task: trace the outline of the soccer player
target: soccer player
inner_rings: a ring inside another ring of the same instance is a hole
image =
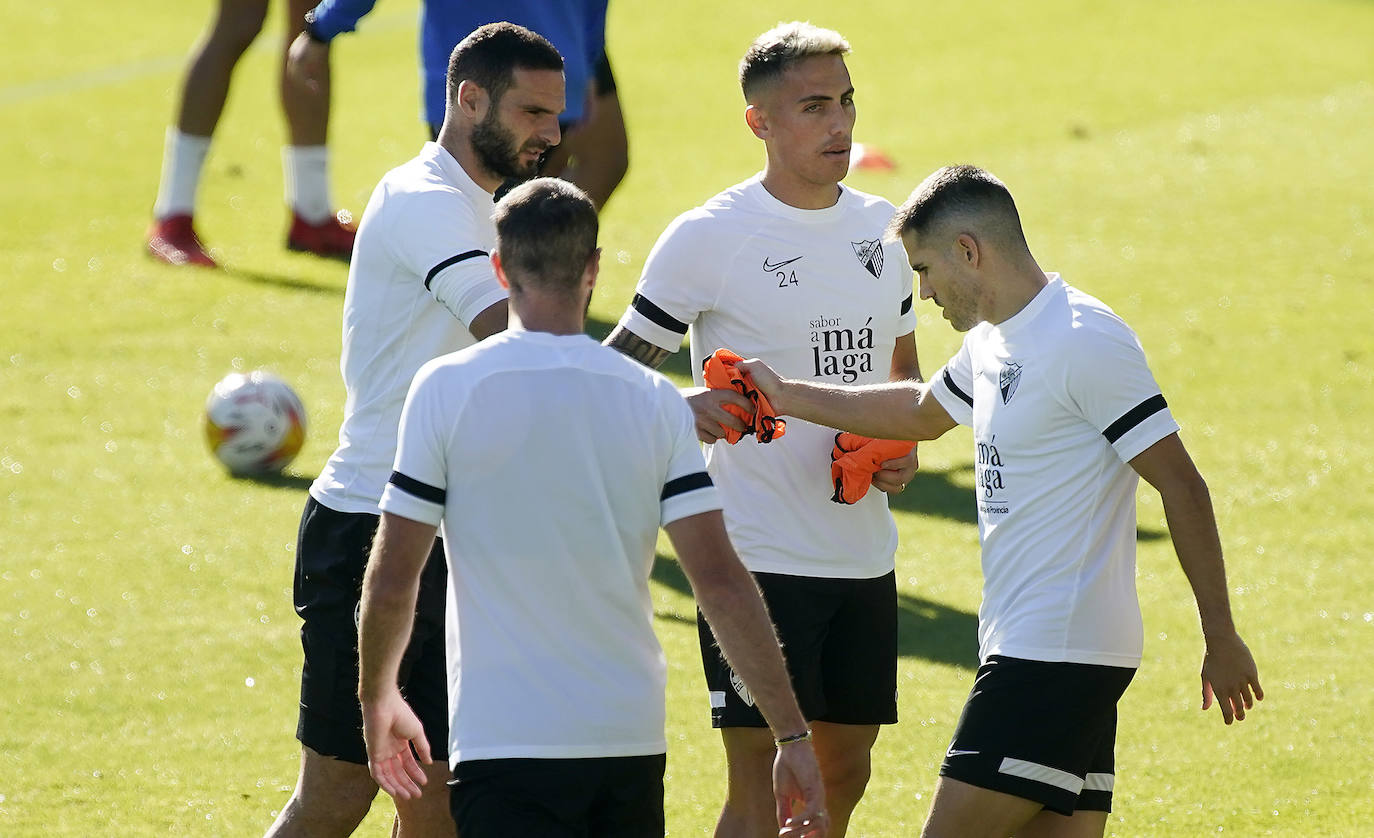
[[[193,222],[197,190],[213,134],[224,107],[234,67],[261,29],[267,12],[268,0],[220,0],[212,27],[192,54],[179,100],[176,126],[168,127],[160,183],[147,240],[148,252],[155,258],[172,265],[217,266],[196,235]],[[291,144],[283,148],[287,203],[293,213],[286,243],[289,248],[326,257],[348,259],[356,236],[351,226],[340,223],[332,208],[328,187],[326,134],[329,112],[329,75],[327,57],[315,85],[303,85],[283,71],[280,82],[280,94]],[[287,26],[282,55],[302,28],[304,12],[312,5],[306,0],[287,0]]]
[[[298,736],[302,744],[302,770],[296,789],[269,835],[347,835],[366,815],[377,788],[367,770],[357,689],[357,613],[363,574],[396,448],[397,428],[408,384],[423,363],[506,328],[506,293],[497,282],[486,257],[495,240],[491,214],[494,190],[505,180],[532,176],[539,157],[559,139],[557,120],[564,94],[560,55],[543,37],[508,23],[480,28],[454,50],[450,68],[450,108],[437,143],[427,143],[418,157],[386,174],[375,190],[363,216],[344,300],[342,370],[347,396],[339,446],[311,488],[299,531],[294,602],[301,618],[304,658]],[[401,669],[402,685],[434,742],[446,743],[447,705],[443,631],[446,571],[437,545],[426,568],[415,614],[416,629]],[[445,794],[434,792],[398,803],[400,834],[453,834]],[[436,789],[447,779],[446,767],[431,767]]]
[[[448,57],[454,45],[477,27],[490,22],[507,21],[522,25],[545,36],[564,56],[568,103],[560,123],[565,140],[549,154],[540,171],[578,183],[601,209],[624,177],[628,166],[628,141],[614,77],[605,49],[606,0],[427,0],[422,6],[420,53],[424,118],[433,136],[442,121],[445,108],[445,80]],[[327,80],[329,54],[328,45],[336,36],[355,29],[360,19],[372,10],[377,0],[323,0],[306,15],[306,28],[289,50],[288,68],[306,84]]]
[[[1134,332],[1103,303],[1042,270],[1028,248],[1013,199],[1003,183],[981,169],[961,165],[938,170],[917,188],[890,223],[920,278],[920,297],[933,299],[956,330],[968,333],[961,348],[928,385],[912,383],[848,389],[778,377],[759,360],[745,364],[776,410],[867,435],[916,440],[935,439],[959,423],[972,426],[976,450],[977,501],[984,581],[979,630],[981,666],[943,762],[925,837],[1101,836],[1105,829],[1113,790],[1116,705],[1142,660],[1143,628],[1135,587],[1135,493],[1140,476],[1160,492],[1174,546],[1197,603],[1205,645],[1201,676],[1203,710],[1216,701],[1227,724],[1240,720],[1263,694],[1254,660],[1233,624],[1219,537],[1207,487],[1191,460]]]
[[[894,212],[891,203],[840,185],[848,169],[855,115],[854,92],[844,58],[850,47],[837,32],[791,22],[762,34],[739,65],[748,127],[765,144],[765,171],[680,216],[664,231],[647,260],[635,297],[606,343],[656,369],[689,333],[697,385],[702,383],[702,360],[719,347],[768,359],[788,374],[843,383],[919,378],[912,304],[912,276],[895,243],[883,244],[882,232]],[[897,535],[884,492],[900,492],[916,470],[915,454],[890,462],[873,479],[877,489],[852,506],[833,503],[830,465],[836,430],[799,421],[770,443],[712,444],[707,464],[722,496],[730,538],[761,587],[786,651],[793,685],[814,732],[835,833],[841,836],[870,776],[870,751],[881,725],[896,722],[897,613],[894,564]],[[771,828],[768,772],[774,746],[758,710],[716,648],[709,620],[698,620],[714,727],[721,728],[728,766],[727,793],[717,836],[764,835]],[[707,391],[690,396],[700,437],[709,443],[742,426],[723,406],[743,398],[728,391]]]
[[[454,819],[463,838],[514,836],[660,838],[664,833],[663,795],[666,664],[653,630],[649,583],[658,529],[667,530],[702,608],[717,623],[721,645],[740,671],[779,740],[776,763],[778,820],[793,834],[824,834],[823,787],[816,759],[759,592],[731,548],[694,431],[692,412],[667,379],[596,343],[584,333],[584,316],[599,269],[597,210],[583,192],[565,182],[543,177],[516,188],[497,204],[493,266],[520,327],[425,365],[414,380],[403,412],[395,468],[381,502],[382,521],[365,580],[361,614],[361,695],[370,768],[381,786],[404,802],[428,783],[429,740],[397,684],[426,558],[442,521],[451,583],[448,622]]]

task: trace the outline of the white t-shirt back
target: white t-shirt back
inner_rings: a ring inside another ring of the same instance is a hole
[[[837,204],[824,210],[799,210],[775,199],[755,176],[677,218],[661,236],[649,256],[634,300],[619,325],[655,345],[676,352],[689,329],[695,383],[702,384],[702,361],[720,347],[765,360],[782,375],[832,383],[861,384],[888,381],[896,338],[913,331],[912,273],[899,243],[885,243],[881,236],[895,209],[885,200],[841,186]],[[789,417],[786,434],[765,445],[748,436],[733,446],[720,441],[708,447],[707,462],[723,501],[731,540],[750,571],[830,578],[874,578],[893,570],[897,535],[884,492],[873,490],[854,506],[831,502],[830,458],[836,430]]]
[[[394,461],[397,425],[410,381],[423,363],[474,343],[468,324],[484,310],[506,298],[490,267],[489,254],[495,239],[492,196],[476,184],[447,150],[435,143],[426,143],[420,155],[386,174],[375,189],[360,222],[344,300],[341,369],[347,393],[338,447],[309,491],[317,501],[339,512],[375,514]]]
[[[979,618],[980,658],[999,655],[1035,660],[1133,667],[1139,664],[1143,647],[1143,631],[1135,584],[1137,474],[1127,463],[1150,446],[1178,430],[1147,364],[1136,334],[1109,307],[1050,274],[1050,282],[1015,316],[999,324],[980,323],[968,332],[960,350],[932,380],[931,392],[955,420],[974,429],[977,504],[984,582]]]
[[[416,377],[403,414],[396,466],[380,505],[386,512],[429,523],[442,523],[450,574],[447,632],[451,720],[451,760],[631,756],[664,753],[666,663],[652,627],[653,609],[649,587],[658,527],[720,506],[699,450],[690,409],[669,380],[587,337],[512,330],[426,365]]]

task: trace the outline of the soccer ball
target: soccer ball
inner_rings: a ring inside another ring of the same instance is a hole
[[[283,380],[268,372],[258,370],[245,374],[232,372],[216,384],[207,400],[204,419],[206,439],[211,451],[233,475],[259,475],[280,472],[298,453],[304,442],[306,426],[305,410],[299,397]]]

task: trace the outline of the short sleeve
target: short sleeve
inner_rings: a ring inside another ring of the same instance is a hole
[[[887,260],[894,265],[900,278],[899,289],[897,336],[914,332],[917,324],[917,316],[914,310],[914,274],[907,261],[907,256],[901,244],[898,242],[894,245],[890,243],[885,245],[888,249]]]
[[[663,388],[666,403],[664,413],[671,427],[671,451],[665,480],[660,499],[660,525],[665,526],[677,520],[704,512],[722,509],[716,490],[707,471],[701,449],[696,437],[694,419],[690,408],[675,388],[665,384]]]
[[[678,350],[690,326],[702,312],[712,308],[724,280],[715,260],[708,258],[721,243],[705,241],[710,225],[708,220],[689,213],[675,220],[658,239],[647,260],[633,300],[619,323],[621,327],[660,348],[674,353]]]
[[[407,396],[400,420],[397,453],[392,474],[381,498],[380,507],[383,511],[424,523],[438,525],[444,516],[447,486],[447,436],[453,422],[444,420],[446,412],[440,400],[442,389],[436,382],[433,372],[434,364],[429,364],[418,373]]]
[[[1117,318],[1080,331],[1080,339],[1064,357],[1066,395],[1070,402],[1091,425],[1100,431],[1122,461],[1128,462],[1155,443],[1179,429],[1150,370],[1142,347],[1133,331]]]
[[[971,358],[966,338],[960,349],[930,380],[930,392],[951,417],[959,424],[971,426],[973,419],[973,378]]]
[[[397,261],[413,274],[422,277],[427,290],[466,326],[478,315],[494,304],[506,299],[507,295],[496,280],[484,236],[479,232],[489,227],[490,221],[476,218],[467,200],[455,191],[433,190],[410,196],[404,211],[395,215],[387,232],[388,243]]]

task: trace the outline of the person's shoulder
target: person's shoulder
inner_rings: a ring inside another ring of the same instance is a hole
[[[676,386],[667,376],[641,363],[630,358],[623,353],[608,346],[597,344],[587,350],[592,358],[588,366],[628,382],[633,387],[657,398],[682,399]]]
[[[1095,296],[1069,285],[1065,284],[1063,294],[1063,306],[1067,310],[1074,334],[1081,340],[1095,340],[1099,339],[1118,340],[1128,336],[1133,341],[1136,335],[1130,325],[1107,304]]]
[[[885,224],[895,214],[896,208],[892,203],[884,197],[864,192],[841,183],[842,200],[848,204],[851,211],[861,213],[867,216],[871,216]]]

